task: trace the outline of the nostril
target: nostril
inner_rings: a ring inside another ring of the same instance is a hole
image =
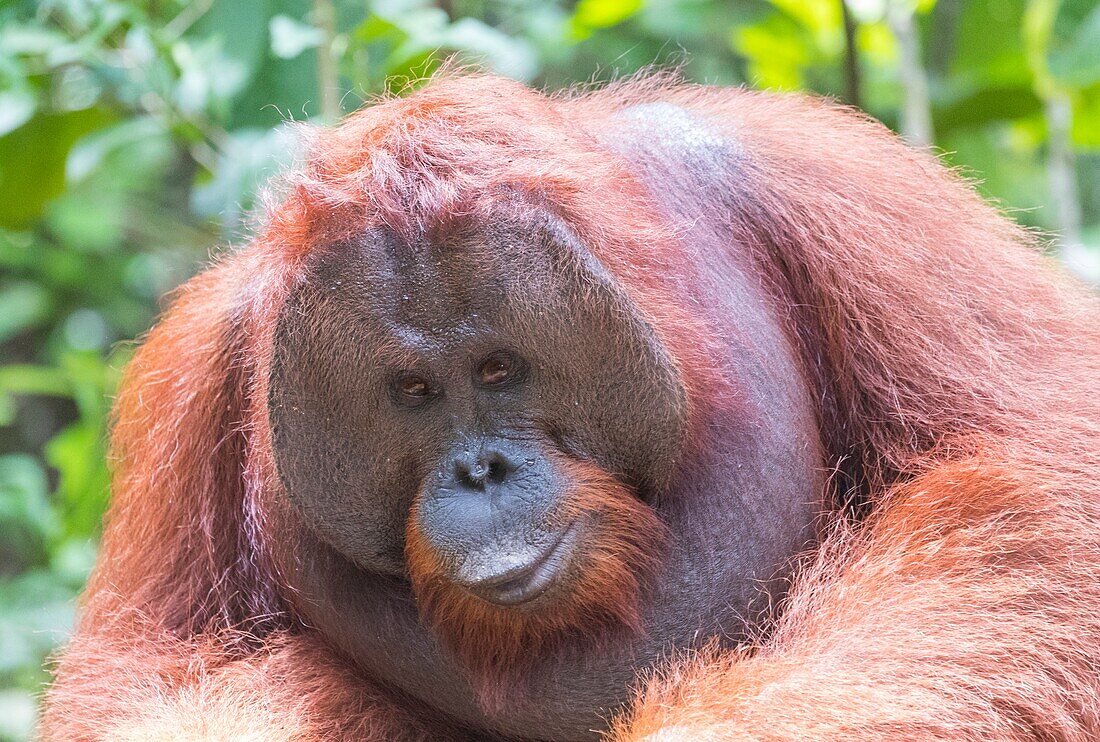
[[[486,458],[486,477],[490,482],[499,483],[503,481],[511,471],[511,467],[507,459],[499,452],[493,450]]]
[[[462,456],[454,460],[454,474],[458,483],[465,487],[473,489],[482,489],[488,484],[499,484],[503,482],[514,468],[510,463],[507,457],[497,450],[486,450],[478,454],[476,458]]]

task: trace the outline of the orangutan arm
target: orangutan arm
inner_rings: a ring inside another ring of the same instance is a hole
[[[894,491],[862,532],[840,534],[826,556],[804,576],[773,639],[754,653],[709,653],[682,662],[648,683],[633,713],[616,725],[613,740],[929,740],[1086,740],[1100,724],[1095,649],[1100,639],[1100,561],[1092,537],[1098,505],[1073,497],[1071,477],[1029,475],[1026,466],[1003,466],[974,461],[941,466]]]
[[[292,740],[349,739],[392,742],[438,739],[441,729],[429,729],[353,673],[317,640],[307,636],[285,635],[270,638],[261,649],[241,659],[228,659],[224,637],[208,641],[155,640],[129,635],[124,641],[100,634],[77,637],[67,651],[56,682],[49,693],[41,733],[42,740],[142,740],[240,740],[260,742],[288,742]]]

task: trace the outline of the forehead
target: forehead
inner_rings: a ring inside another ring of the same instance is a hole
[[[384,228],[371,229],[322,251],[307,282],[318,296],[314,309],[326,315],[344,314],[379,344],[396,352],[437,349],[468,339],[519,329],[515,325],[534,308],[546,309],[561,301],[563,264],[576,239],[557,218],[532,210],[521,218],[513,212],[456,229],[437,238],[408,243]]]
[[[485,234],[472,233],[450,238],[444,243],[403,244],[393,239],[386,239],[362,256],[361,263],[374,288],[370,301],[374,316],[391,318],[392,322],[429,335],[442,334],[469,324],[480,324],[495,319],[516,293],[513,274],[524,255],[516,247],[513,240]]]

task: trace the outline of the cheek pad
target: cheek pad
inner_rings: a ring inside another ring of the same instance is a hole
[[[277,473],[290,502],[317,536],[361,567],[385,573],[401,574],[404,568],[403,546],[405,522],[419,478],[411,440],[432,438],[428,430],[414,430],[393,415],[370,352],[372,329],[361,320],[365,316],[355,301],[323,292],[324,277],[303,284],[289,299],[277,326],[269,386],[268,409]]]

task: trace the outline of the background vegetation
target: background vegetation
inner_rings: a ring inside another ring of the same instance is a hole
[[[291,121],[331,121],[383,90],[400,90],[454,53],[500,73],[551,88],[621,75],[650,64],[681,64],[689,80],[815,91],[859,105],[918,144],[931,144],[982,181],[982,190],[1029,225],[1061,235],[1052,248],[1085,280],[1100,280],[1100,5],[1094,0],[824,0],[252,0],[8,0],[0,4],[0,740],[30,735],[46,654],[64,639],[73,619],[74,600],[91,566],[108,488],[105,443],[110,396],[134,339],[154,321],[161,296],[199,269],[213,252],[245,240],[258,187],[292,157]]]

